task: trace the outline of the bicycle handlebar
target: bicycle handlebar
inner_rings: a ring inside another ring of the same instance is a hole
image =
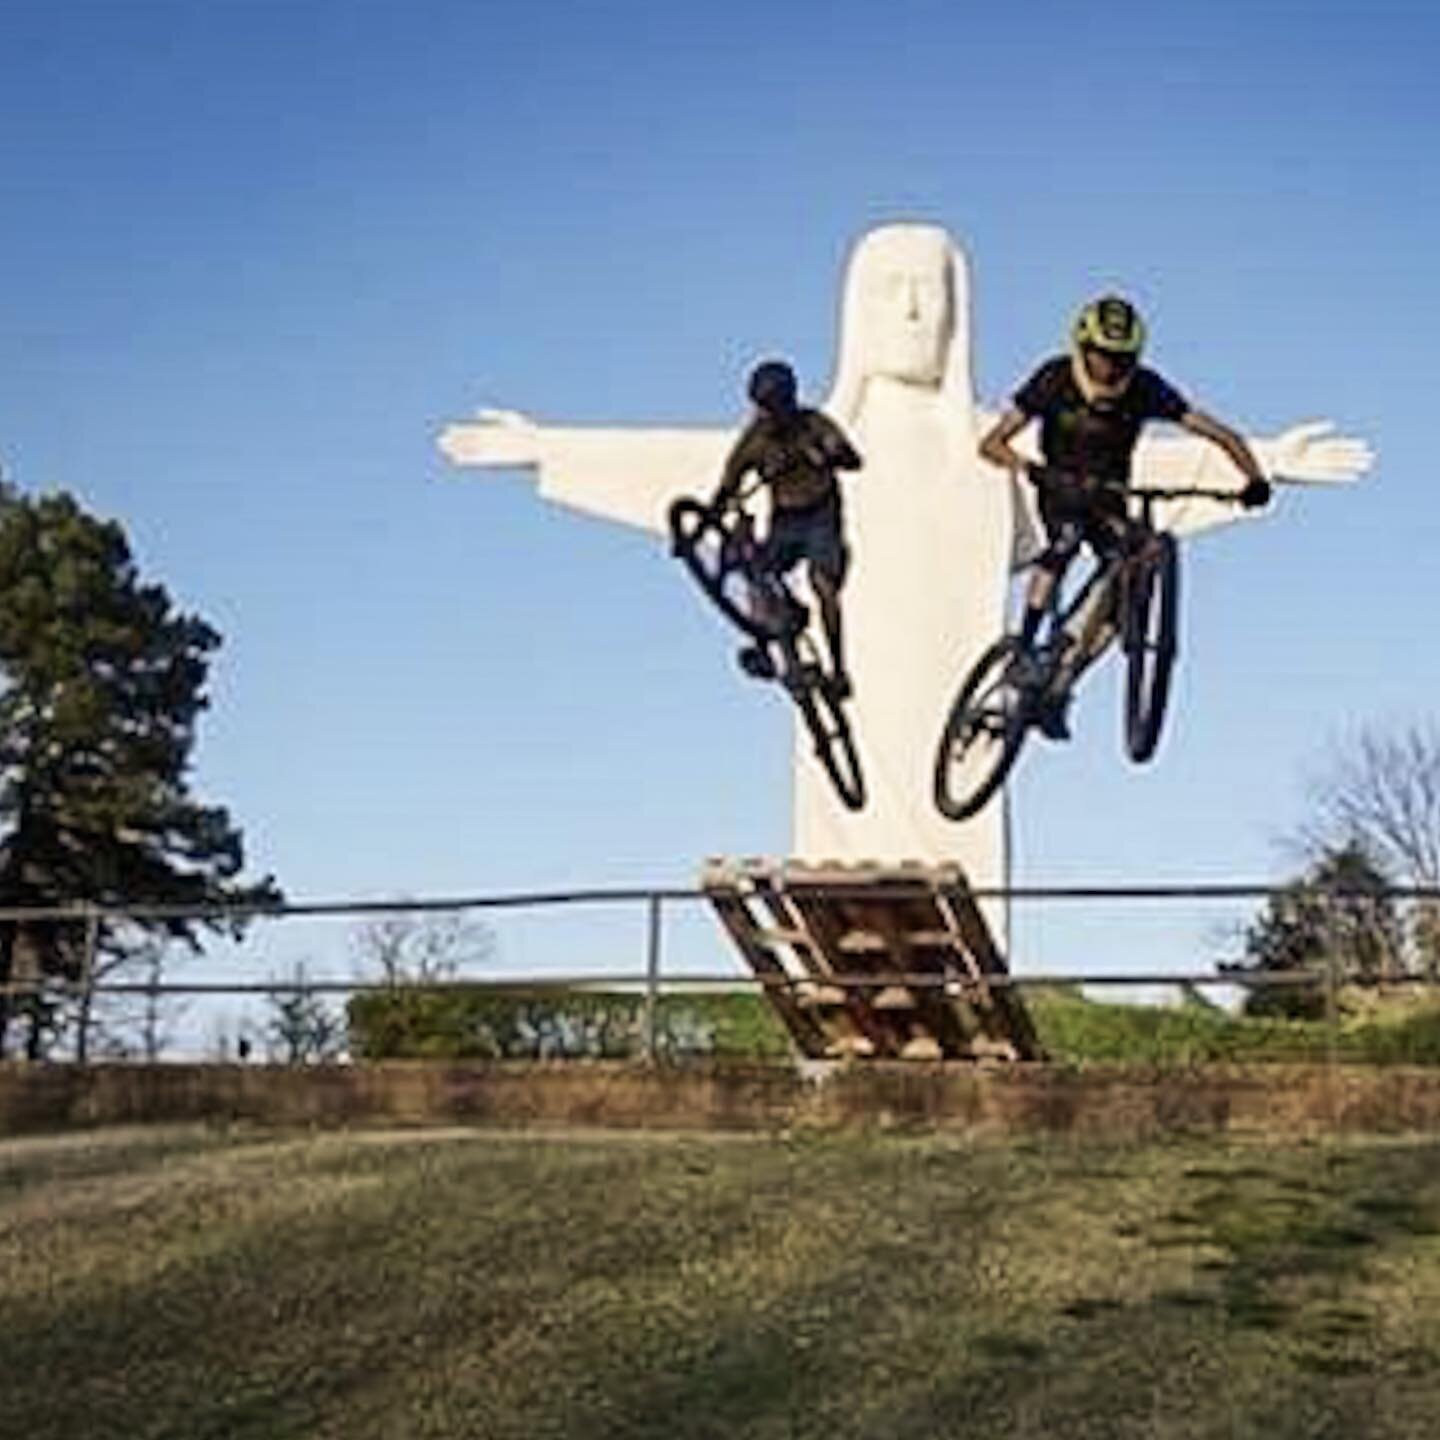
[[[1241,490],[1224,490],[1202,487],[1154,487],[1146,485],[1133,485],[1125,487],[1125,495],[1130,496],[1146,496],[1161,500],[1195,498],[1204,498],[1241,505]]]
[[[1240,489],[1223,490],[1209,487],[1162,487],[1145,484],[1108,485],[1100,477],[1087,475],[1080,472],[1035,465],[1030,467],[1030,477],[1037,487],[1042,487],[1048,483],[1061,486],[1071,485],[1083,488],[1108,489],[1125,496],[1154,500],[1174,500],[1194,498],[1211,499],[1225,503],[1242,504]]]
[[[703,508],[716,516],[731,511],[745,511],[745,502],[755,496],[763,486],[763,480],[756,478],[744,482],[718,502],[713,495],[708,499],[702,499],[695,501]]]

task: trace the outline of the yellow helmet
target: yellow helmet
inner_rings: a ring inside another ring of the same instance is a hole
[[[1144,323],[1133,305],[1119,296],[1107,295],[1088,303],[1076,318],[1071,331],[1071,356],[1074,375],[1087,400],[1092,402],[1116,399],[1128,387],[1145,342],[1146,334]],[[1086,352],[1099,352],[1110,359],[1109,365],[1097,359],[1094,365],[1111,373],[1097,374],[1088,361]]]
[[[1089,346],[1112,353],[1138,357],[1143,349],[1146,336],[1145,326],[1134,306],[1122,298],[1114,295],[1107,295],[1087,304],[1077,318],[1072,329],[1072,339],[1077,347]]]

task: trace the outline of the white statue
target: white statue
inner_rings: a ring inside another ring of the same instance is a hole
[[[837,374],[825,409],[851,437],[864,459],[864,470],[841,479],[853,563],[843,597],[854,698],[850,711],[871,798],[863,811],[853,814],[835,797],[801,726],[796,728],[794,853],[807,860],[959,862],[975,885],[1002,886],[1008,877],[1003,815],[997,804],[960,826],[943,819],[932,806],[932,762],[944,715],[967,667],[1003,628],[1011,564],[1032,554],[1038,534],[1028,496],[976,454],[979,435],[992,418],[977,411],[971,366],[969,272],[965,257],[943,229],[902,223],[865,234],[851,257],[845,284]],[[457,466],[535,467],[542,497],[664,534],[668,507],[681,494],[710,495],[735,434],[727,429],[614,429],[541,426],[510,411],[482,410],[475,421],[448,426],[439,445]],[[1315,423],[1249,442],[1268,474],[1289,482],[1352,480],[1370,464],[1367,447]],[[1161,436],[1140,442],[1134,473],[1156,485],[1239,489],[1244,481],[1222,453],[1198,438]],[[1159,508],[1163,522],[1182,534],[1237,519],[1239,511],[1216,501],[1185,501]]]

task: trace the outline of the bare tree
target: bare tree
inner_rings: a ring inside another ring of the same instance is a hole
[[[297,962],[291,980],[274,982],[266,997],[269,1010],[265,1031],[268,1055],[287,1064],[321,1063],[339,1058],[345,1046],[345,1022],[310,985],[304,962]]]
[[[167,970],[178,952],[168,938],[131,928],[112,927],[104,934],[104,945],[88,944],[86,963],[77,962],[77,982],[54,1013],[52,1051],[70,1048],[79,1064],[91,1058],[156,1060],[177,1041],[179,1024],[189,1005],[163,992]],[[105,987],[116,982],[143,984],[148,988],[141,994],[105,994]]]
[[[1376,858],[1398,884],[1422,888],[1440,888],[1440,724],[1432,721],[1388,729],[1364,727],[1333,749],[1327,765],[1310,784],[1315,818],[1302,832],[1301,841],[1312,854],[1354,843]],[[1440,905],[1433,897],[1407,907],[1413,953],[1421,971],[1432,977],[1440,976]]]
[[[496,950],[495,935],[489,926],[458,911],[431,912],[397,911],[363,922],[353,930],[350,944],[363,973],[375,975],[392,985],[425,983],[452,978],[468,967],[481,965],[493,958]]]
[[[168,969],[176,954],[176,948],[161,938],[142,937],[131,952],[121,957],[111,957],[97,967],[97,980],[136,980],[147,987],[142,996],[114,996],[95,1013],[100,1050],[140,1057],[152,1064],[176,1043],[180,1023],[189,1008],[189,1003],[163,991]]]
[[[146,947],[143,962],[148,987],[143,999],[137,1026],[144,1058],[152,1063],[160,1059],[164,1052],[175,1043],[178,1023],[186,1008],[185,1003],[163,993],[161,988],[164,982],[167,957],[165,945],[152,942]]]

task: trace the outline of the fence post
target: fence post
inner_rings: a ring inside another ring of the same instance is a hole
[[[1332,952],[1327,955],[1326,972],[1326,1015],[1327,1049],[1325,1072],[1327,1097],[1328,1123],[1334,1127],[1339,1109],[1336,1072],[1339,1017],[1337,986],[1338,982],[1336,957]]]
[[[95,976],[99,931],[99,910],[93,905],[87,905],[82,961],[80,1010],[76,1041],[76,1064],[84,1067],[88,1062],[89,1036],[92,1020]]]
[[[644,1007],[643,1038],[645,1059],[648,1064],[655,1064],[657,1047],[658,995],[661,969],[662,901],[658,894],[651,894],[647,899],[647,923],[646,982]]]

